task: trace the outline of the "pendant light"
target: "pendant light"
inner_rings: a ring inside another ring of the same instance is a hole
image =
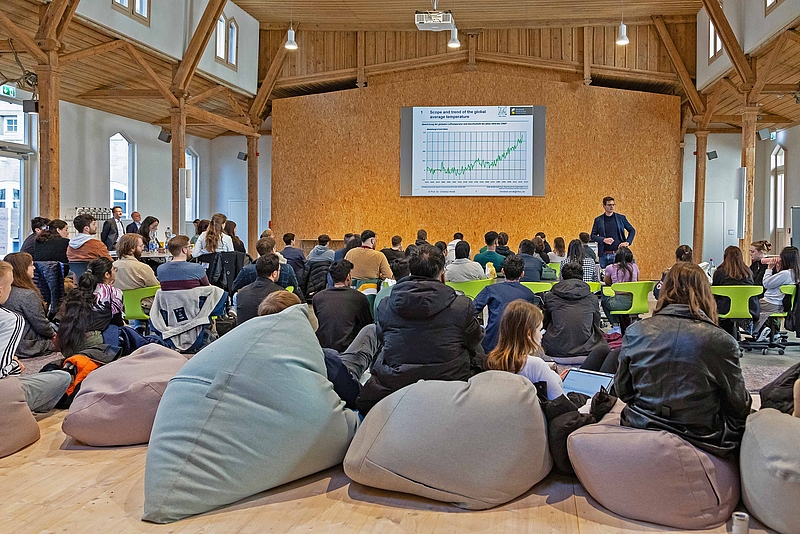
[[[458,30],[454,27],[451,31],[451,37],[448,43],[448,47],[453,49],[460,48],[461,44],[457,36]]]
[[[299,47],[295,39],[295,32],[293,28],[293,1],[291,5],[290,20],[290,27],[287,34],[287,40],[284,47],[289,50],[295,50]]]
[[[622,13],[621,22],[618,29],[618,36],[616,40],[616,44],[623,46],[629,44],[629,40],[627,36],[627,29],[624,23],[624,0],[622,0]]]

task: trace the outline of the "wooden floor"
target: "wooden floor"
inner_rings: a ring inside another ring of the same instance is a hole
[[[351,482],[340,468],[331,469],[216,511],[168,525],[155,525],[141,521],[146,446],[100,449],[85,447],[75,443],[60,431],[65,411],[40,418],[42,438],[32,446],[0,461],[0,533],[128,533],[149,532],[194,533],[334,532],[339,533],[459,532],[602,533],[634,533],[677,532],[653,525],[625,520],[603,509],[572,479],[551,475],[520,499],[488,511],[470,512],[429,500],[371,489]],[[751,519],[751,532],[769,532]],[[729,523],[723,527],[705,532],[731,532]]]

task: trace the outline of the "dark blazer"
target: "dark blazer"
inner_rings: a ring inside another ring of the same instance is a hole
[[[264,278],[258,277],[254,283],[248,285],[238,292],[236,309],[237,313],[237,325],[258,316],[258,307],[265,297],[271,293],[277,291],[285,290],[268,278]]]
[[[113,218],[105,221],[102,228],[101,233],[101,240],[106,246],[108,250],[114,250],[116,243],[121,236],[118,236],[118,230]]]
[[[139,231],[139,226],[134,222],[129,223],[126,228],[126,233],[138,233]]]
[[[615,251],[621,242],[627,242],[632,245],[636,233],[634,227],[630,224],[625,216],[619,213],[615,213],[619,234],[623,241],[615,241],[612,246]],[[599,246],[599,250],[601,255],[603,250],[603,240],[607,237],[613,237],[605,235],[605,227],[604,220],[605,214],[595,217],[591,233],[591,240],[597,242]]]

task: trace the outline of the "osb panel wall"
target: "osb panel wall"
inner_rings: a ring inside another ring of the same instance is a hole
[[[482,244],[486,230],[507,231],[513,250],[523,238],[532,238],[537,231],[545,231],[550,242],[558,235],[568,241],[583,231],[590,231],[593,219],[602,212],[601,199],[607,195],[615,196],[618,211],[627,215],[638,232],[632,249],[645,279],[658,279],[663,268],[672,264],[679,237],[679,205],[681,192],[679,139],[680,101],[678,97],[594,87],[478,70],[370,86],[362,89],[276,100],[273,105],[272,222],[277,235],[290,231],[304,239],[326,233],[336,237],[348,232],[372,229],[378,234],[378,247],[389,246],[391,235],[401,234],[405,245],[414,241],[417,228],[426,228],[430,242],[451,240],[454,232],[462,232],[475,252]],[[501,198],[465,197],[399,197],[400,106],[427,106],[510,105],[546,105],[546,197]]]

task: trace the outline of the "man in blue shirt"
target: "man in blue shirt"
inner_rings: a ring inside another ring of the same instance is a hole
[[[534,304],[539,305],[541,301],[532,291],[520,283],[520,279],[524,274],[524,259],[518,255],[511,254],[505,258],[502,270],[506,279],[505,283],[498,283],[485,287],[477,296],[474,301],[474,314],[476,318],[482,310],[488,305],[489,313],[488,323],[482,345],[487,354],[496,347],[498,337],[500,320],[504,310],[509,303],[518,299],[526,300]]]
[[[635,234],[635,230],[624,215],[615,212],[615,201],[613,197],[608,196],[603,199],[605,213],[595,218],[591,233],[591,240],[598,243],[599,266],[604,269],[608,265],[614,263],[617,250],[620,246],[628,247],[632,244]]]
[[[539,256],[535,255],[535,248],[534,243],[530,240],[526,239],[521,242],[519,246],[519,256],[524,260],[524,274],[521,279],[522,282],[537,282],[541,281],[541,277],[544,264],[543,260]]]

